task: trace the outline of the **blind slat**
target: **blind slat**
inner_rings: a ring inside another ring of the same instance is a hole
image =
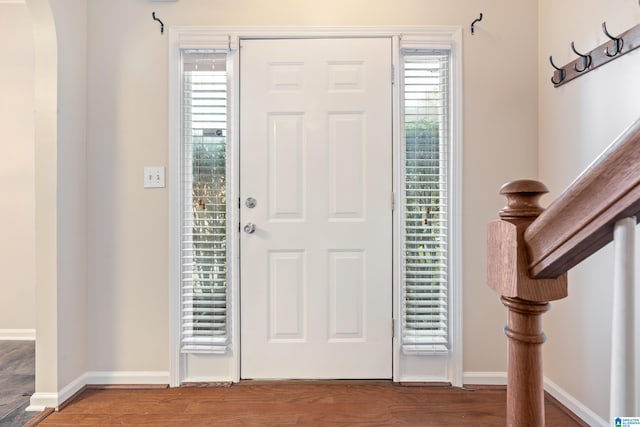
[[[227,156],[226,150],[227,116],[227,87],[226,54],[205,50],[183,50],[183,125],[182,140],[183,154],[182,189],[183,193],[181,251],[181,346],[183,352],[222,352],[228,342],[227,245],[228,226],[227,222],[226,179]]]
[[[403,132],[403,160],[404,170],[402,208],[402,252],[403,296],[402,342],[404,351],[429,353],[447,351],[449,347],[448,332],[448,244],[448,96],[448,73],[449,54],[444,51],[403,51]]]

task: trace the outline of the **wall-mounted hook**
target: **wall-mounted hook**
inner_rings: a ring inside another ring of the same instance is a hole
[[[592,61],[591,55],[587,53],[587,55],[579,53],[576,49],[573,40],[571,43],[571,47],[574,53],[579,56],[583,59],[583,65],[581,69],[578,69],[577,65],[574,64],[574,70],[579,73],[586,71],[590,66]]]
[[[564,81],[566,74],[565,70],[556,66],[553,61],[552,56],[549,56],[549,60],[553,68],[559,72],[559,81],[554,80],[555,75],[551,77],[551,82],[555,85],[557,85]]]
[[[160,31],[162,35],[164,31],[164,24],[160,19],[155,16],[155,12],[152,12],[152,16],[153,20],[154,20],[160,23],[161,27]]]
[[[479,15],[479,17],[472,21],[470,28],[471,28],[471,34],[473,35],[475,32],[475,24],[478,22],[482,21],[483,17],[483,13],[481,12]]]
[[[606,36],[610,38],[610,39],[614,41],[615,50],[612,54],[609,50],[608,46],[605,50],[605,54],[609,57],[613,57],[621,53],[624,42],[622,38],[612,36],[608,31],[606,27],[606,22],[602,22],[602,29]]]
[[[561,86],[602,66],[612,61],[624,56],[628,53],[640,48],[640,23],[615,36],[611,34],[607,28],[606,22],[602,22],[602,31],[607,36],[601,44],[585,53],[578,52],[573,41],[571,44],[571,50],[578,56],[560,68],[555,65],[551,56],[550,61],[555,70],[550,81],[557,87]],[[640,0],[635,0],[637,1],[640,6]]]

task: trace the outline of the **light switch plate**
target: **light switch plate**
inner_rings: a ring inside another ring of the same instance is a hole
[[[149,167],[144,167],[144,188],[165,188],[165,170],[164,166],[151,166]]]

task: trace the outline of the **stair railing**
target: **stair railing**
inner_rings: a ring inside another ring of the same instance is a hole
[[[500,218],[488,225],[487,260],[488,286],[502,295],[501,300],[508,310],[508,322],[504,332],[508,338],[507,420],[508,426],[544,426],[544,396],[542,362],[542,344],[546,340],[541,325],[541,315],[549,309],[549,302],[567,297],[567,271],[615,239],[616,262],[613,283],[614,300],[612,342],[611,394],[610,417],[637,416],[640,410],[638,386],[634,381],[637,360],[640,356],[633,329],[634,321],[634,242],[636,218],[640,218],[640,119],[624,132],[545,210],[539,204],[539,198],[549,190],[539,181],[521,180],[505,184],[499,192],[507,197],[507,204],[499,213]]]

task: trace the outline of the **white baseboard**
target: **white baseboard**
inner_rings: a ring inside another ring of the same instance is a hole
[[[30,405],[24,411],[31,412],[42,412],[46,408],[55,408],[59,405],[58,402],[58,393],[40,393],[36,392],[31,396],[30,401]]]
[[[26,407],[26,411],[33,411],[40,412],[46,408],[53,408],[57,409],[60,405],[70,398],[87,384],[87,374],[85,373],[67,385],[57,393],[43,393],[37,392],[33,394],[30,400],[30,406]]]
[[[228,376],[223,377],[215,376],[201,376],[199,377],[188,377],[181,380],[181,383],[236,383],[232,377]]]
[[[506,372],[464,372],[463,377],[463,384],[476,385],[507,385],[507,376]]]
[[[155,384],[169,384],[170,380],[170,376],[168,371],[92,371],[87,373],[87,380],[86,384],[97,385],[134,385],[138,384],[142,385]]]
[[[608,423],[583,404],[576,399],[565,390],[552,381],[545,377],[544,380],[544,390],[552,396],[568,409],[584,421],[591,426],[605,427],[609,425]],[[464,372],[464,384],[475,385],[507,385],[507,372]]]
[[[545,377],[544,380],[544,387],[545,391],[555,398],[563,405],[592,427],[596,426],[605,427],[609,426],[609,423],[601,418],[582,403],[576,399],[566,391],[552,381]]]
[[[33,394],[30,400],[30,406],[25,410],[39,412],[48,407],[57,409],[60,405],[69,399],[86,385],[128,385],[169,384],[169,371],[95,371],[85,373],[56,393],[43,393],[37,392]]]
[[[36,337],[36,329],[0,329],[0,340],[19,341],[35,341]]]

